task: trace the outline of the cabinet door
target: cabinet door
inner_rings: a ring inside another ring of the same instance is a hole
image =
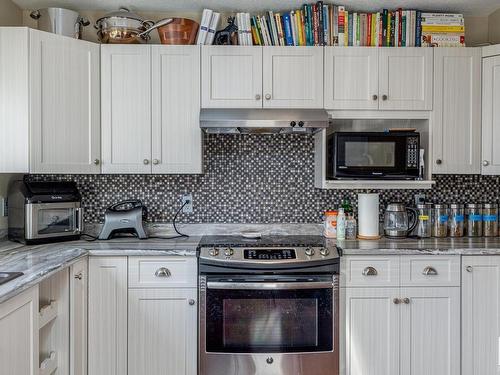
[[[323,47],[267,47],[263,49],[263,86],[264,102],[263,106],[266,108],[323,108]]]
[[[401,335],[401,375],[453,375],[460,374],[460,287],[430,287],[428,288],[402,288],[400,294],[403,302],[400,306],[402,312]]]
[[[70,271],[70,362],[70,375],[87,375],[87,316],[88,296],[87,292],[88,288],[88,258],[84,258],[71,266]]]
[[[464,256],[462,262],[462,354],[463,362],[462,375],[493,375],[500,374],[500,256],[480,256],[474,257]]]
[[[129,350],[128,359],[129,366],[128,375],[156,374],[161,375],[197,375],[197,370],[197,289],[129,289],[129,333],[128,346]]]
[[[102,116],[102,173],[151,173],[151,47],[146,45],[101,45]]]
[[[88,375],[120,375],[127,374],[127,257],[91,257],[89,261],[88,316]]]
[[[229,48],[226,46],[203,46],[202,51],[202,108],[262,108],[262,47],[252,46],[233,46]]]
[[[379,105],[379,109],[384,110],[432,110],[433,68],[433,48],[421,48],[407,47],[405,48],[381,48],[379,51],[379,92],[380,98]]]
[[[481,112],[481,48],[436,48],[434,52],[434,109],[432,113],[432,135],[433,153],[432,172],[438,174],[480,174]]]
[[[35,173],[100,173],[100,103],[99,62],[100,50],[98,44],[78,40],[35,30],[30,30],[30,79],[31,131],[30,172]]]
[[[152,113],[152,143],[153,173],[167,174],[202,173],[202,141],[199,123],[200,101],[200,46],[152,46],[152,88],[153,92]]]
[[[500,142],[500,105],[497,103],[500,103],[500,56],[496,56],[483,59],[483,83],[482,88],[483,92],[482,97],[482,155],[482,174],[487,175],[500,175],[500,149],[498,145]]]
[[[361,109],[374,110],[378,109],[379,98],[378,97],[379,90],[378,85],[378,48],[354,47],[325,47],[325,91],[324,95],[325,101],[325,108],[333,110],[348,110]]]
[[[0,371],[2,374],[23,375],[39,375],[39,362],[38,311],[38,287],[36,286],[8,300],[0,305]]]
[[[346,300],[345,326],[346,345],[346,375],[399,375],[400,329],[400,315],[401,305],[393,303],[394,298],[399,298],[399,288],[345,288]]]

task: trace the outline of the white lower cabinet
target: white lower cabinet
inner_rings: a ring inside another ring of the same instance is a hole
[[[120,375],[127,374],[127,257],[90,257],[89,262],[88,345],[88,375]]]
[[[360,275],[368,275],[367,268],[374,270],[360,288],[355,282],[341,291],[345,302],[341,324],[346,324],[343,330],[344,340],[345,375],[460,375],[460,292],[459,281],[453,277],[460,269],[460,257],[421,257],[399,256],[386,257],[390,262],[393,275],[401,275],[400,279],[396,277],[392,278],[392,283],[396,282],[397,286],[381,287],[377,278],[379,271],[384,278],[384,265],[377,256],[372,258],[351,256],[343,259],[344,268],[343,273],[349,275],[349,280],[355,280]],[[426,279],[411,278],[406,274],[413,269],[414,276],[419,271]],[[403,287],[408,284],[414,284],[417,286]],[[425,271],[432,268],[432,274]],[[371,288],[369,280],[374,280]]]
[[[189,289],[129,289],[129,296],[128,371],[128,375],[156,374],[161,375],[197,375],[197,289],[191,288]]]
[[[88,257],[83,258],[70,267],[70,375],[87,375],[87,320],[88,316],[87,312],[88,300]]]
[[[500,374],[500,256],[464,256],[462,260],[462,375],[495,375]]]
[[[3,303],[0,306],[0,370],[1,374],[16,375],[38,375],[39,371],[39,356],[38,349],[39,343],[38,328],[38,286],[35,286]]]

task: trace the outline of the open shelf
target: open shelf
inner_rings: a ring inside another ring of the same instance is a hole
[[[57,301],[52,301],[48,304],[42,307],[39,312],[39,329],[41,329],[56,318],[58,314],[58,305]]]
[[[325,189],[431,189],[436,182],[431,180],[413,181],[405,181],[363,180],[328,180],[323,183]]]
[[[57,363],[57,356],[56,352],[52,351],[49,356],[41,362],[39,370],[39,375],[50,375],[58,368]]]

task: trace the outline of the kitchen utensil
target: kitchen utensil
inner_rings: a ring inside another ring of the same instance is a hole
[[[358,237],[365,239],[379,239],[379,195],[376,193],[366,193],[364,194],[358,194]]]
[[[38,29],[44,31],[79,39],[81,39],[82,27],[90,25],[90,23],[86,18],[82,17],[76,12],[72,10],[61,8],[45,8],[43,9],[36,10],[30,13],[30,17],[38,21]]]
[[[147,235],[142,223],[147,218],[147,209],[140,200],[128,200],[126,201],[119,202],[107,208],[105,212],[105,221],[102,229],[99,235],[99,240],[106,240],[111,238],[116,234],[124,233],[135,234],[140,239],[146,239]]]
[[[160,26],[158,28],[159,37],[162,44],[173,45],[190,45],[195,44],[196,38],[199,28],[199,24],[192,20],[184,18],[173,18],[171,22],[166,25]]]
[[[402,238],[407,237],[410,232],[416,227],[418,214],[414,208],[405,207],[405,205],[400,203],[391,203],[387,205],[384,217],[384,232],[386,236],[396,238]]]
[[[172,19],[164,19],[156,23],[149,20],[145,20],[137,14],[132,12],[126,8],[120,8],[119,11],[112,12],[97,20],[94,26],[97,30],[98,37],[101,43],[110,44],[136,44],[147,43],[150,38],[150,32],[159,27],[164,26],[172,22]]]

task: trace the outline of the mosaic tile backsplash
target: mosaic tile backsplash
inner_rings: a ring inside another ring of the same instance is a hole
[[[132,198],[141,200],[148,206],[150,222],[170,222],[181,203],[181,195],[192,192],[194,213],[179,215],[179,221],[186,223],[321,223],[324,210],[337,207],[343,198],[349,198],[355,207],[357,194],[362,190],[323,190],[314,188],[314,142],[312,135],[206,135],[204,142],[204,175],[30,175],[31,180],[75,180],[82,192],[86,223],[102,222],[105,208],[118,201]],[[435,175],[436,185],[432,190],[379,190],[381,209],[389,202],[402,202],[412,205],[415,193],[425,193],[428,201],[433,203],[498,202],[500,193],[500,177],[472,175]]]

